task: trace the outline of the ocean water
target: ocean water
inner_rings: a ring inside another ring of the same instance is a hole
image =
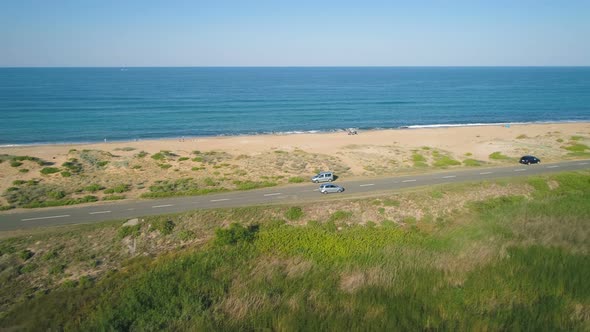
[[[590,67],[314,67],[310,68],[0,68],[0,145],[107,141],[204,136],[335,131],[353,127],[361,129],[512,123],[590,121]]]

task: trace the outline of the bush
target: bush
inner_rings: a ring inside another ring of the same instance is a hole
[[[26,183],[26,181],[22,180],[16,180],[11,183],[16,186],[22,185]]]
[[[121,193],[126,192],[130,190],[130,185],[126,184],[120,184],[112,188],[104,190],[105,195],[106,194]]]
[[[98,184],[92,184],[90,185],[85,187],[84,190],[85,191],[91,192],[93,193],[97,191],[105,189],[104,188],[104,187]]]
[[[588,149],[590,149],[587,145],[576,143],[578,144],[573,144],[564,148],[567,150],[573,152],[583,152]]]
[[[171,234],[176,225],[175,224],[172,220],[158,220],[152,223],[152,225],[153,229],[157,230],[163,235],[167,235]]]
[[[139,153],[134,156],[138,158],[143,158],[148,155],[148,153],[144,151],[140,151]]]
[[[31,251],[27,249],[26,249],[19,252],[19,256],[22,260],[26,261],[32,257],[33,257],[34,253]]]
[[[507,156],[502,154],[501,152],[497,151],[489,155],[489,158],[495,160],[506,160],[511,158]]]
[[[71,177],[71,173],[68,171],[62,171],[61,173],[62,177]]]
[[[109,162],[110,161],[101,161],[96,164],[100,167],[103,167],[107,165]]]
[[[205,185],[208,186],[216,186],[218,183],[216,181],[209,177],[208,177],[204,179]]]
[[[11,166],[14,167],[18,167],[22,165],[22,163],[18,161],[12,160],[10,163]]]
[[[352,215],[352,213],[353,212],[340,210],[333,213],[328,220],[330,222],[332,222],[350,218]]]
[[[439,167],[443,167],[460,165],[461,164],[459,161],[455,160],[448,156],[443,156],[439,158],[434,162],[434,166]]]
[[[126,198],[126,196],[124,195],[109,195],[104,197],[103,196],[103,200],[108,201],[117,200],[121,200]]]
[[[159,167],[163,169],[167,169],[172,167],[172,165],[170,164],[158,164]]]
[[[117,235],[119,239],[122,239],[127,237],[130,236],[134,238],[140,235],[141,224],[136,224],[138,225],[130,226],[122,226],[118,231]]]
[[[81,172],[82,172],[83,168],[82,164],[75,158],[71,158],[68,162],[64,162],[61,166],[66,168],[71,172],[77,174]]]
[[[238,190],[250,190],[254,189],[261,188],[276,186],[276,183],[267,181],[262,182],[246,181],[234,181],[234,183],[237,187]]]
[[[463,162],[464,165],[467,166],[475,167],[477,166],[481,166],[481,162],[477,160],[473,159],[465,159]]]
[[[125,151],[127,152],[136,150],[136,148],[130,147],[124,147],[122,148],[116,148],[113,150],[118,151]]]
[[[59,168],[53,167],[44,167],[40,172],[45,175],[56,173],[60,171]]]
[[[285,218],[287,218],[289,220],[296,220],[300,219],[303,215],[304,214],[302,208],[300,207],[290,207],[285,213]]]
[[[19,172],[22,173],[28,173],[29,171],[29,169],[19,169]]]
[[[231,245],[236,244],[240,242],[252,242],[255,238],[255,236],[258,230],[258,225],[252,225],[247,227],[247,228],[237,223],[232,223],[229,227],[225,229],[221,228],[216,229],[215,233],[216,237],[214,242],[219,245]]]
[[[194,232],[193,232],[189,230],[180,230],[182,231],[178,232],[178,238],[182,241],[187,241],[193,239],[195,236]]]
[[[185,161],[191,159],[188,157],[182,157],[177,160],[179,161]]]

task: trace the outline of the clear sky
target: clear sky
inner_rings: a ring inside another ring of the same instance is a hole
[[[304,66],[501,66],[590,65],[590,0],[530,0],[400,1],[242,0],[185,1],[117,0],[0,0],[0,66]]]

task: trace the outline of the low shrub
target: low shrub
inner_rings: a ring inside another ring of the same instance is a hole
[[[42,175],[47,175],[59,172],[60,170],[59,168],[53,167],[45,167],[40,171]]]
[[[473,159],[466,159],[463,161],[463,165],[472,167],[481,166],[481,162],[477,160]]]
[[[158,230],[162,235],[167,235],[171,234],[174,229],[176,225],[175,224],[172,220],[166,219],[160,219],[152,223],[152,227],[154,230]]]
[[[306,180],[302,177],[298,176],[294,177],[289,178],[288,182],[291,183],[301,183],[305,181]]]
[[[191,159],[188,157],[182,157],[177,160],[179,161],[185,161]]]
[[[238,181],[234,181],[237,190],[250,190],[259,188],[272,187],[277,185],[276,183],[268,181],[261,182],[247,181],[242,181],[236,180]]]
[[[236,223],[232,223],[228,228],[220,228],[216,229],[215,234],[215,243],[219,245],[233,245],[242,242],[252,242],[255,238],[258,229],[258,225],[253,225],[245,227],[240,224]]]
[[[19,258],[23,260],[24,261],[26,261],[35,255],[34,254],[31,250],[26,249],[19,251]]]
[[[180,230],[182,231],[178,232],[178,238],[182,241],[187,241],[192,239],[195,237],[195,233],[193,231],[189,230]]]
[[[28,173],[29,171],[29,169],[19,169],[19,172],[22,173]]]
[[[133,238],[134,238],[140,235],[141,224],[136,224],[138,225],[130,226],[123,226],[118,230],[117,235],[120,240],[129,236]]]
[[[491,153],[489,156],[490,159],[497,160],[507,160],[511,158],[507,156],[502,154],[501,152],[498,151]]]
[[[67,171],[62,171],[61,173],[62,177],[71,177],[72,173],[71,175],[71,172]]]
[[[62,166],[72,173],[73,173],[77,174],[82,172],[83,168],[82,164],[75,158],[70,158],[69,161],[63,163]]]
[[[138,158],[143,158],[147,156],[149,154],[145,151],[140,151],[139,153],[134,156]]]
[[[441,156],[435,161],[433,165],[436,167],[444,167],[460,165],[462,163],[448,156]]]
[[[24,163],[14,160],[13,159],[10,163],[11,166],[14,167],[18,167],[22,165]]]
[[[125,199],[127,197],[124,195],[107,195],[109,196],[104,196],[103,199],[104,200],[106,201],[119,200]]]
[[[85,187],[84,186],[84,191],[92,192],[93,193],[104,189],[104,187],[98,184],[92,184]]]
[[[284,216],[289,220],[293,220],[291,221],[298,220],[304,215],[302,208],[300,207],[291,207],[285,212]]]
[[[129,191],[131,187],[129,184],[120,184],[116,186],[115,187],[104,190],[105,195],[106,194],[121,193]]]

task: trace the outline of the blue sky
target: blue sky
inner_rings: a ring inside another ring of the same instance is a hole
[[[496,0],[436,1],[291,1],[269,0],[163,1],[137,0],[65,1],[0,0],[0,66],[315,66],[503,66],[590,65],[590,1],[567,0],[563,1]]]

